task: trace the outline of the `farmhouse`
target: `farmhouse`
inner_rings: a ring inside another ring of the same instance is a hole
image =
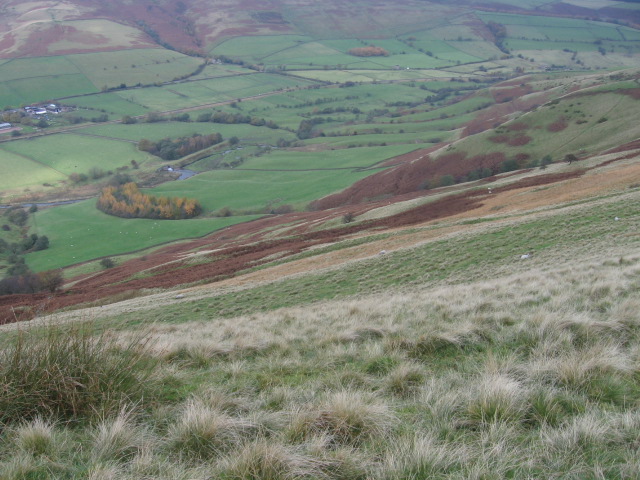
[[[10,123],[0,123],[0,130],[2,130],[12,128],[12,124]]]

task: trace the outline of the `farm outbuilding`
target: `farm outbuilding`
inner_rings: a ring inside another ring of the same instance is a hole
[[[12,128],[12,124],[10,123],[0,123],[0,130]]]

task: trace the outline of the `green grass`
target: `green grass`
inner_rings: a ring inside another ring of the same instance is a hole
[[[42,187],[42,183],[56,184],[66,178],[66,175],[45,164],[37,162],[27,157],[9,152],[6,148],[7,143],[0,148],[0,167],[3,173],[0,179],[0,191],[5,192],[11,191],[15,192],[17,188]]]
[[[415,150],[415,146],[400,145],[402,146],[375,147],[333,151],[328,151],[315,153],[309,152],[302,153],[293,151],[275,151],[270,154],[249,160],[238,167],[238,171],[249,169],[284,170],[310,169],[327,170],[338,168],[342,169],[351,168],[367,168],[390,158]]]
[[[309,83],[302,79],[291,79],[276,75],[256,73],[250,75],[215,78],[164,86],[129,91],[121,93],[122,98],[132,103],[154,111],[163,111],[233,100],[239,98],[271,92],[280,89],[308,85]]]
[[[149,112],[149,109],[123,98],[127,94],[119,93],[103,93],[94,95],[81,97],[75,97],[66,101],[65,104],[72,105],[80,109],[77,114],[89,117],[95,116],[97,111],[104,111],[116,118],[127,115],[134,116],[143,115]],[[89,109],[89,112],[83,112],[82,109]]]
[[[300,43],[305,43],[311,40],[309,37],[298,35],[271,35],[267,36],[255,35],[257,36],[238,37],[229,39],[220,44],[213,49],[212,53],[218,55],[224,55],[236,58],[247,58],[253,61],[259,61],[272,54],[295,47]]]
[[[303,208],[311,201],[322,196],[342,190],[358,180],[375,172],[340,171],[338,176],[334,170],[316,171],[251,171],[235,169],[233,170],[219,170],[203,173],[179,183],[164,184],[151,190],[154,194],[173,196],[188,196],[198,199],[206,211],[216,211],[222,207],[228,206],[235,211],[263,211],[266,207],[286,204],[290,204],[297,208]]]
[[[133,49],[106,53],[95,53],[76,55],[69,58],[93,83],[97,88],[118,86],[123,83],[130,86],[140,83],[144,85],[159,82],[169,81],[192,72],[201,64],[202,60],[162,49]]]
[[[257,217],[204,218],[176,221],[167,221],[140,219],[125,219],[104,214],[95,208],[95,200],[88,200],[77,204],[41,210],[36,215],[35,227],[31,230],[39,235],[46,235],[50,240],[50,249],[29,254],[26,258],[28,264],[35,271],[40,271],[58,268],[106,256],[118,255],[185,238],[199,237],[232,224],[250,220]]]
[[[0,105],[4,106],[6,105],[17,106],[46,100],[74,95],[92,93],[99,91],[84,75],[77,73],[65,73],[60,75],[42,76],[35,78],[28,78],[6,81],[0,91]]]
[[[59,134],[34,139],[14,141],[4,145],[5,149],[43,164],[64,175],[69,175],[74,172],[81,173],[86,173],[92,168],[99,168],[103,170],[114,170],[118,167],[129,165],[132,159],[141,164],[145,163],[150,157],[147,153],[138,151],[135,144],[72,134]]]
[[[597,152],[626,143],[634,139],[637,134],[633,121],[636,109],[637,101],[619,92],[604,92],[598,95],[576,96],[562,99],[556,105],[548,104],[529,114],[525,119],[528,129],[522,132],[531,137],[531,141],[524,146],[512,147],[504,143],[495,143],[488,140],[503,130],[491,130],[458,142],[451,151],[465,151],[473,155],[478,153],[503,152],[509,158],[520,152],[525,152],[539,158],[550,153],[555,161],[561,161],[567,153]],[[563,117],[568,125],[565,129],[557,132],[549,131],[548,126]],[[608,119],[599,123],[602,118]]]
[[[201,134],[220,133],[225,140],[233,136],[237,136],[242,142],[251,143],[270,143],[275,144],[278,138],[283,137],[293,138],[292,133],[270,129],[266,127],[257,127],[244,124],[238,125],[192,122],[161,122],[159,123],[140,123],[128,125],[108,125],[83,128],[80,132],[91,134],[137,141],[143,138],[155,141],[165,138],[176,138],[184,136],[190,136],[195,133]],[[197,117],[198,112],[191,113],[192,117]]]

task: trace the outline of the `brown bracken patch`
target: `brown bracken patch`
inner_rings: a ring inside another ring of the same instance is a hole
[[[547,130],[550,132],[558,132],[563,130],[567,128],[568,124],[565,118],[564,117],[560,117],[559,119],[552,123],[547,126]]]

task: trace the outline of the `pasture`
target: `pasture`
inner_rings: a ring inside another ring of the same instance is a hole
[[[67,176],[73,173],[86,173],[93,168],[98,168],[104,170],[114,170],[122,166],[129,165],[132,159],[142,165],[151,158],[149,154],[138,151],[135,144],[74,134],[59,134],[36,138],[14,141],[4,144],[2,148],[8,151],[25,157],[49,167],[63,175]]]
[[[250,74],[215,78],[148,88],[129,90],[117,93],[127,101],[133,104],[137,104],[152,111],[168,111],[214,103],[231,101],[241,98],[268,93],[283,89],[310,85],[313,83],[303,79],[289,78],[279,75],[255,72]]]
[[[0,170],[2,173],[0,176],[0,197],[3,201],[7,201],[11,195],[15,195],[20,189],[37,189],[42,188],[42,184],[56,184],[62,180],[66,179],[66,175],[45,164],[24,156],[12,152],[5,148],[9,144],[4,144],[0,146]]]
[[[229,225],[250,220],[254,217],[203,218],[175,221],[168,220],[126,219],[104,214],[95,208],[95,199],[75,204],[40,210],[36,214],[36,227],[32,229],[34,233],[47,236],[50,240],[50,249],[28,254],[26,258],[29,265],[34,271],[39,271],[58,268],[105,256],[113,256],[185,238],[199,237]],[[102,238],[106,241],[96,241]]]
[[[43,101],[99,92],[102,87],[115,87],[121,85],[150,84],[169,81],[192,72],[201,64],[203,60],[162,49],[133,49],[121,51],[14,59],[0,64],[0,106],[10,105],[15,106]]]
[[[357,169],[368,168],[393,157],[415,150],[415,146],[400,145],[396,146],[374,147],[332,151],[314,152],[284,151],[274,151],[267,155],[249,159],[235,170],[240,171],[248,169],[282,170],[288,171],[303,169],[323,170],[353,168]]]
[[[152,194],[172,196],[188,196],[198,199],[206,211],[216,211],[223,207],[229,207],[235,212],[258,213],[268,208],[289,204],[298,209],[303,209],[310,201],[346,188],[356,181],[376,172],[372,171],[361,172],[353,170],[282,171],[276,170],[267,170],[253,171],[236,169],[205,172],[184,181],[167,183],[149,190]]]
[[[94,126],[81,129],[80,132],[109,137],[135,141],[145,138],[152,141],[156,141],[165,138],[174,138],[199,134],[204,135],[214,133],[220,133],[226,141],[234,135],[244,144],[270,143],[274,145],[278,138],[284,137],[290,139],[294,138],[293,134],[280,130],[275,130],[265,127],[258,127],[246,124],[239,124],[233,125],[197,122],[160,122],[158,123],[140,123],[128,125],[119,124],[115,125]]]
[[[81,109],[87,109],[96,111],[105,112],[111,117],[116,118],[127,115],[134,116],[143,115],[149,112],[148,108],[128,100],[123,92],[112,92],[86,96],[73,97],[63,102],[67,105],[71,105]],[[93,115],[94,112],[85,113],[79,110],[78,115]]]
[[[104,86],[115,87],[124,84],[131,86],[139,83],[145,85],[161,82],[166,82],[193,72],[202,64],[202,60],[164,49],[132,49],[105,53],[93,53],[68,56],[69,60],[99,89]]]
[[[227,40],[218,45],[211,50],[211,54],[216,55],[222,55],[257,62],[261,61],[270,55],[296,47],[301,44],[313,41],[310,37],[299,35],[271,35],[265,36],[258,35],[254,36],[235,37]]]

